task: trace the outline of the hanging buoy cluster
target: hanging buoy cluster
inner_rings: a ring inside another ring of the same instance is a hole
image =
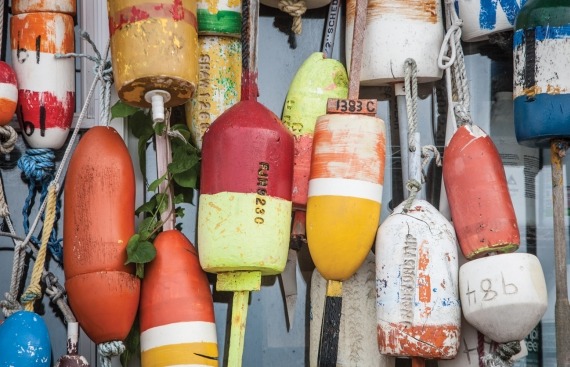
[[[221,1],[213,1],[199,0],[198,5],[198,45],[199,49],[198,62],[198,85],[193,97],[186,105],[186,121],[191,132],[194,144],[201,150],[203,137],[209,126],[226,110],[240,100],[241,78],[241,60],[242,56],[240,35],[241,25],[241,1],[237,0]]]
[[[60,149],[66,141],[75,109],[75,65],[73,59],[57,58],[56,54],[65,54],[74,52],[74,22],[72,16],[75,12],[75,0],[65,1],[14,1],[12,5],[13,12],[10,29],[11,37],[12,63],[17,76],[18,86],[18,117],[24,138],[32,148],[41,148]]]

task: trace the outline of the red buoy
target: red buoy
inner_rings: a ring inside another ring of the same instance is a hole
[[[81,326],[89,337],[96,343],[126,339],[136,314],[139,300],[140,282],[134,275],[134,266],[124,265],[127,259],[126,248],[128,241],[135,231],[134,219],[135,203],[135,182],[133,165],[127,147],[117,131],[110,127],[98,126],[90,129],[80,141],[69,163],[64,194],[64,269],[66,280],[65,284],[70,305]]]
[[[520,237],[516,218],[500,156],[494,144],[489,136],[477,126],[463,125],[456,131],[444,153],[443,168],[443,176],[454,226],[462,252],[467,259],[473,259],[492,252],[515,252],[520,244]]]

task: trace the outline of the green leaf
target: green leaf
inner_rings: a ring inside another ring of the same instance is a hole
[[[177,207],[175,210],[176,217],[179,218],[183,218],[185,214],[185,208],[181,207]]]
[[[162,214],[163,213],[168,209],[169,199],[168,195],[164,193],[160,193],[156,194],[156,196],[158,213]]]
[[[166,126],[164,122],[159,122],[161,123],[156,123],[154,126],[154,133],[157,135],[163,135],[166,128]]]
[[[146,176],[146,151],[149,144],[148,144],[146,140],[139,140],[138,142],[138,146],[139,164],[139,168],[144,178],[146,184],[147,179]]]
[[[156,207],[157,205],[155,196],[152,196],[147,202],[143,203],[140,207],[136,209],[135,214],[138,215],[142,213],[148,213],[152,214],[156,213]]]
[[[185,138],[186,142],[188,142],[191,136],[191,134],[187,126],[188,125],[182,124],[174,124],[176,125],[172,125],[170,129],[178,132]],[[176,140],[178,139],[173,139]]]
[[[139,318],[138,313],[133,324],[124,342],[125,347],[125,351],[120,355],[120,360],[122,367],[127,367],[132,359],[138,356],[140,357],[140,333]]]
[[[187,170],[179,173],[173,174],[173,179],[179,186],[187,188],[196,188],[198,180],[198,173],[199,171],[195,166]]]
[[[143,111],[144,110],[139,109],[138,111],[128,118],[128,123],[131,130],[134,136],[141,140],[147,141],[154,135],[153,122],[151,116]]]
[[[111,118],[123,118],[128,117],[134,114],[138,111],[140,110],[140,108],[129,105],[121,101],[116,102],[111,108]]]
[[[154,192],[157,190],[161,183],[162,183],[166,180],[167,176],[166,172],[164,175],[154,181],[149,185],[148,190]]]
[[[184,196],[182,194],[178,194],[174,196],[173,204],[174,203],[175,204],[179,204],[184,202]]]
[[[183,202],[188,203],[192,203],[194,195],[194,189],[192,188],[183,187],[174,182],[174,192],[183,196]]]
[[[141,264],[137,263],[136,266],[136,276],[141,279],[145,278],[144,277],[144,264]]]
[[[154,246],[151,242],[146,240],[142,240],[140,234],[137,233],[130,238],[128,242],[127,249],[127,260],[125,264],[133,263],[138,264],[142,264],[147,263],[153,260],[156,255],[156,250]]]
[[[149,240],[149,238],[156,230],[159,227],[157,218],[153,216],[151,216],[146,218],[139,224],[138,231],[142,240]]]

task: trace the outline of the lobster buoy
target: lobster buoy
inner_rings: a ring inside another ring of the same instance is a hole
[[[197,0],[197,9],[198,31],[200,35],[214,35],[227,36],[236,38],[240,38],[242,17],[241,6],[241,0],[227,0],[219,1]]]
[[[47,326],[41,317],[37,313],[26,311],[17,311],[5,320],[0,326],[0,366],[7,366],[47,367],[51,366],[51,345]]]
[[[66,141],[73,118],[75,106],[75,64],[72,58],[56,58],[55,54],[65,54],[74,52],[74,20],[69,14],[46,12],[15,14],[11,19],[11,45],[13,65],[16,74],[19,89],[17,114],[23,134],[28,144],[33,148],[45,148],[60,149]]]
[[[17,14],[41,12],[49,12],[64,13],[73,16],[76,14],[76,0],[40,0],[42,1],[34,0],[12,0],[11,5],[12,14],[16,15]]]
[[[417,77],[419,83],[429,82],[441,79],[443,70],[438,67],[438,55],[443,41],[444,33],[440,0],[414,1],[384,0],[369,0],[368,5],[366,26],[360,85],[367,86],[380,86],[404,80],[404,65],[406,59],[411,58],[417,62]],[[348,61],[351,57],[356,0],[347,0],[346,37],[345,48]],[[392,49],[394,52],[385,52]]]
[[[218,353],[212,296],[206,275],[200,266],[197,253],[191,242],[178,230],[169,230],[159,233],[154,242],[157,251],[155,259],[145,268],[145,276],[142,283],[140,308],[141,346],[141,366],[197,365],[210,366],[218,366]]]
[[[477,258],[493,252],[515,252],[520,245],[520,236],[517,221],[509,192],[504,170],[500,156],[490,137],[476,125],[462,125],[453,135],[444,154],[443,171],[443,177],[448,198],[453,222],[462,252],[467,259]]]
[[[547,296],[546,285],[541,265],[537,257],[533,255],[524,253],[512,253],[486,257],[479,259],[473,260],[461,266],[459,284],[462,308],[465,319],[478,330],[491,339],[499,343],[522,340],[528,335],[541,319],[547,309]]]
[[[513,29],[517,15],[526,0],[501,0],[497,1],[475,0],[458,0],[457,4],[459,12],[459,16],[462,20],[462,40],[466,42],[476,42],[488,39],[490,35],[500,32],[509,31]]]
[[[458,265],[457,242],[453,227],[449,221],[430,204],[423,200],[414,200],[406,211],[406,202],[399,205],[379,227],[376,242],[376,274],[378,341],[380,352],[385,355],[419,357],[429,359],[451,359],[457,354],[460,341],[461,308],[458,291]]]
[[[538,147],[548,147],[552,138],[570,139],[570,112],[566,107],[570,101],[570,74],[565,61],[570,53],[570,19],[568,15],[570,4],[563,2],[542,2],[529,0],[521,10],[516,20],[514,39],[514,105],[516,138],[520,144]]]
[[[307,209],[307,239],[311,256],[320,274],[327,280],[344,281],[353,275],[365,259],[373,244],[380,218],[385,162],[385,131],[384,122],[379,118],[363,115],[338,115],[328,114],[318,118],[315,128],[311,170],[309,181]]]
[[[0,61],[0,126],[4,126],[10,123],[15,114],[18,100],[18,88],[16,75],[13,69],[7,63]]]
[[[364,367],[394,367],[396,359],[380,354],[376,338],[370,336],[376,335],[376,300],[375,277],[375,263],[374,254],[370,252],[363,263],[353,276],[343,283],[343,305],[341,313],[341,320],[338,351],[337,367],[359,366]],[[310,304],[310,350],[310,367],[316,367],[321,334],[327,282],[315,268],[311,277]]]
[[[135,208],[135,182],[133,165],[127,148],[117,131],[109,127],[97,126],[89,129],[80,141],[71,158],[67,173],[64,195],[64,242],[68,248],[64,253],[64,271],[66,280],[65,285],[70,305],[79,323],[90,339],[97,343],[109,341],[124,340],[129,332],[137,311],[140,291],[140,281],[134,274],[134,265],[125,265],[127,258],[126,245],[135,232],[134,214]]]
[[[196,89],[198,78],[198,42],[196,13],[197,9],[196,0],[156,0],[152,1],[140,0],[117,0],[108,2],[113,72],[115,85],[120,99],[127,104],[147,108],[152,106],[154,121],[164,121],[164,107],[171,107],[181,105],[190,99]]]
[[[204,36],[200,35],[198,40],[200,51],[198,62],[199,67],[199,82],[197,91],[192,99],[185,104],[187,124],[191,132],[192,140],[198,149],[202,149],[202,143],[205,132],[217,117],[240,100],[241,74],[241,39],[222,36]]]
[[[294,157],[294,169],[292,195],[293,205],[298,208],[305,208],[307,203],[307,195],[313,139],[313,135],[317,118],[326,114],[328,98],[346,98],[348,93],[348,77],[344,66],[335,59],[325,58],[323,52],[314,52],[303,63],[292,80],[283,110],[283,122],[293,134],[295,146]]]
[[[201,191],[198,213],[198,238],[200,263],[204,270],[215,273],[242,270],[256,270],[265,275],[277,274],[283,271],[287,258],[292,207],[291,196],[293,157],[293,139],[290,133],[273,113],[257,102],[242,100],[219,117],[210,127],[204,137],[202,156]]]
[[[67,327],[67,354],[61,357],[56,363],[55,367],[89,367],[89,364],[86,358],[78,354],[79,328],[79,323],[75,322],[68,322]]]

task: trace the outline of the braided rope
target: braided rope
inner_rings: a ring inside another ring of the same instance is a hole
[[[417,79],[417,65],[414,59],[407,58],[404,65],[405,71],[405,94],[408,123],[408,142],[409,158],[417,150],[415,137],[418,124],[417,111],[418,94]],[[404,211],[406,212],[410,209],[413,202],[416,198],[418,193],[422,187],[422,183],[415,179],[409,179],[405,186],[410,193],[405,202]]]
[[[302,21],[301,16],[306,12],[307,8],[304,0],[279,0],[278,4],[278,8],[282,11],[292,16],[293,18],[292,31],[296,34],[302,34]]]
[[[14,128],[8,125],[4,126],[0,126],[0,154],[8,154],[12,152],[15,146],[18,136],[18,135]],[[0,39],[1,41],[1,34]]]
[[[122,341],[109,341],[111,342],[102,343],[98,345],[98,352],[100,356],[101,366],[104,367],[112,367],[112,357],[118,356],[124,352],[126,348]]]

